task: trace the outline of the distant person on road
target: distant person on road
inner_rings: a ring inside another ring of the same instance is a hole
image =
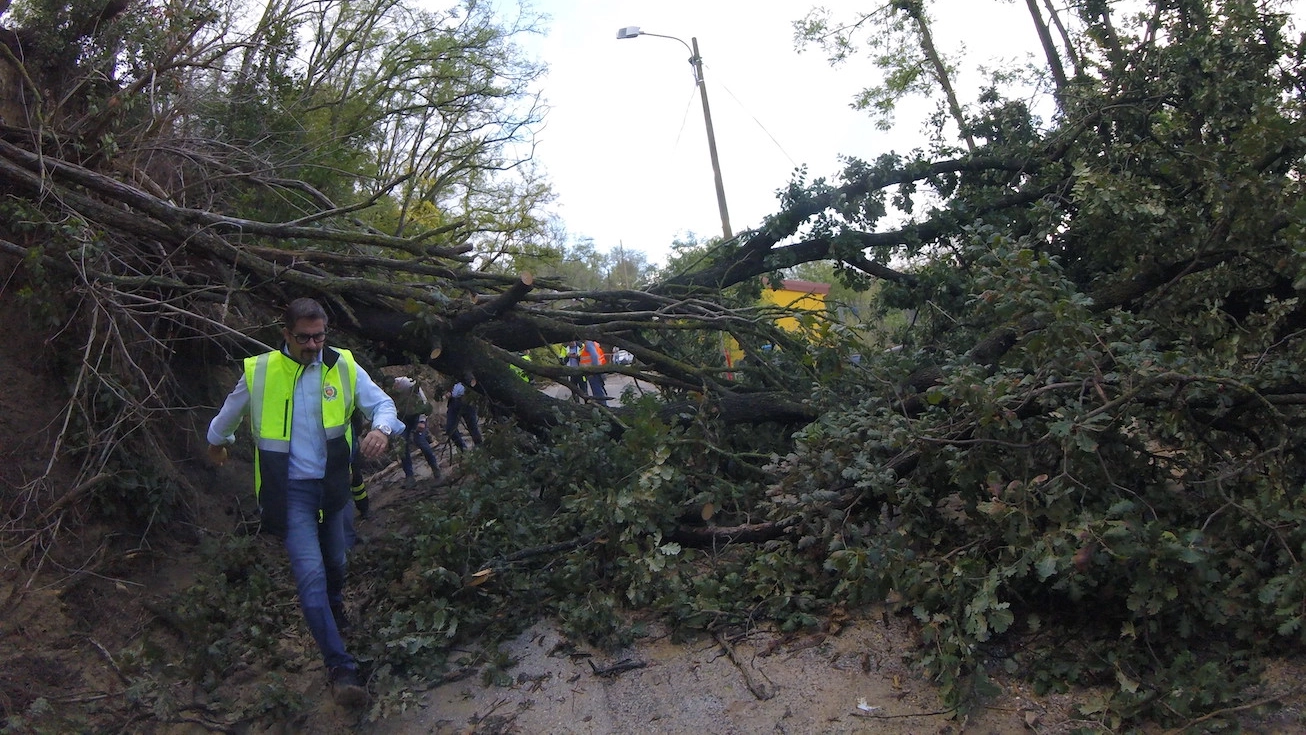
[[[386,451],[391,434],[401,428],[392,400],[357,363],[349,350],[327,347],[327,316],[319,302],[302,297],[289,303],[283,319],[283,348],[244,359],[244,372],[207,429],[208,455],[213,464],[225,464],[238,425],[248,415],[256,449],[254,490],[262,511],[262,528],[283,538],[296,584],[301,611],[324,659],[334,699],[341,706],[356,707],[366,704],[367,696],[355,659],[346,652],[340,630],[348,627],[343,600],[346,566],[344,511],[351,498],[351,447],[358,440],[363,458],[375,458]],[[372,422],[372,429],[362,438],[354,437],[350,420],[356,406]]]
[[[581,364],[582,345],[578,340],[573,340],[567,344],[562,362],[565,367],[579,368]],[[587,383],[584,375],[577,375],[569,376],[569,380],[575,392],[583,396],[588,395],[587,387]]]
[[[446,414],[445,431],[452,443],[464,452],[467,448],[458,427],[460,421],[465,425],[475,446],[481,444],[482,440],[476,406],[468,392],[476,387],[476,378],[471,372],[467,372],[462,380],[456,383],[451,390]]]
[[[431,470],[433,478],[439,479],[442,473],[436,456],[429,442],[425,429],[426,416],[431,410],[431,405],[424,391],[412,378],[402,376],[395,378],[390,394],[394,399],[399,418],[404,424],[404,445],[401,457],[401,465],[407,482],[411,484],[416,478],[411,456],[411,445],[416,445],[421,452]]]
[[[580,355],[580,363],[581,367],[602,366],[607,362],[605,353],[599,344],[591,340],[585,340]],[[605,376],[601,373],[597,373],[586,376],[590,392],[593,397],[601,401],[607,401],[609,397],[606,391],[605,382]]]

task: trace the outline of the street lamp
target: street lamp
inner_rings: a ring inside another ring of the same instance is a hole
[[[695,81],[700,93],[706,127],[708,144],[724,238],[728,240],[733,237],[730,223],[708,99],[703,73],[702,61],[698,48],[696,37],[691,37],[691,44],[687,44],[681,39],[677,37],[641,31],[638,26],[629,26],[618,29],[617,39],[635,38],[641,35],[672,39],[678,41],[690,51],[691,55],[689,61],[693,70]]]

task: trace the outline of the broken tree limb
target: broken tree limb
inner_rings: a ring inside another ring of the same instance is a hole
[[[789,518],[777,521],[726,527],[696,527],[680,526],[670,534],[670,539],[683,545],[698,548],[703,548],[732,543],[758,543],[781,537],[787,529],[798,522],[796,518]]]
[[[630,659],[625,659],[614,664],[602,668],[595,666],[592,660],[587,660],[595,676],[606,678],[611,678],[626,671],[643,668],[647,666],[647,662]]]
[[[538,556],[568,551],[592,543],[600,537],[600,533],[593,533],[567,541],[528,548],[506,555],[483,565],[482,570],[502,570],[512,565],[513,563]]]
[[[486,303],[456,317],[450,325],[453,332],[463,332],[468,331],[476,326],[493,320],[512,308],[526,296],[533,288],[534,279],[531,273],[523,272],[516,283],[506,290]]]
[[[741,673],[750,692],[760,701],[765,701],[773,698],[776,694],[774,687],[769,687],[757,681],[746,667],[740,662],[732,645],[719,631],[713,631],[714,638],[726,653],[729,659]]]

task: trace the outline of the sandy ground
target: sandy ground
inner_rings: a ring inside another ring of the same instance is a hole
[[[514,682],[508,687],[486,686],[474,678],[430,689],[417,707],[367,728],[373,733],[548,733],[586,735],[605,733],[913,733],[979,732],[1001,735],[1028,732],[1027,725],[1044,720],[1042,706],[1010,696],[1000,706],[957,719],[941,705],[930,684],[920,679],[903,661],[901,643],[912,638],[898,623],[867,619],[832,636],[816,635],[785,641],[758,633],[732,641],[708,639],[675,645],[665,636],[648,640],[612,656],[571,644],[548,622],[538,623],[503,648],[517,663],[509,672]]]

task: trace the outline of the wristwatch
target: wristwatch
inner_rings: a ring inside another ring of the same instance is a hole
[[[391,427],[387,425],[377,425],[372,428],[380,431],[384,435],[388,438],[392,435],[393,431]]]

